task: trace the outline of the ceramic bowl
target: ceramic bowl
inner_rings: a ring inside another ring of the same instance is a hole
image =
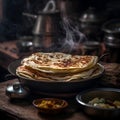
[[[58,113],[62,111],[68,106],[68,102],[66,100],[55,98],[39,98],[41,99],[37,99],[33,100],[33,104],[35,108],[37,108],[40,113],[53,114],[54,114]]]

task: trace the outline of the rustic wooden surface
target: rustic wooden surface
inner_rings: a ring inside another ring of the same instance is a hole
[[[4,67],[3,68],[7,69],[8,65],[14,60],[19,58],[19,57],[16,53],[15,55],[15,50],[17,50],[16,45],[15,46],[16,41],[10,41],[12,42],[8,41],[10,42],[4,42],[0,43],[0,66]]]
[[[0,66],[1,66],[6,69],[7,69],[8,65],[13,61],[17,59],[19,59],[32,53],[28,52],[23,53],[19,52],[18,47],[17,49],[16,42],[18,41],[15,40],[13,41],[2,42],[2,44],[0,41]]]
[[[102,77],[102,82],[101,83],[103,86],[110,87],[120,88],[120,64],[116,63],[106,63],[108,64],[104,63],[105,70],[105,74],[103,78]]]
[[[8,84],[11,84],[18,80],[17,79],[13,79],[5,82],[0,83],[0,110],[1,110],[14,116],[20,119],[27,120],[91,120],[93,119],[85,115],[81,108],[79,106],[75,99],[76,98],[67,98],[66,100],[68,101],[69,105],[69,107],[65,110],[67,111],[62,112],[59,114],[50,116],[48,115],[43,115],[37,112],[39,111],[32,105],[32,101],[36,98],[39,98],[43,96],[38,95],[34,96],[32,95],[27,98],[28,99],[22,100],[17,100],[11,101],[7,95],[6,97],[5,91]],[[120,88],[120,64],[112,63],[108,64],[104,64],[105,68],[105,73],[102,79],[101,80],[102,85],[107,87],[108,86]]]
[[[7,97],[9,96],[6,96],[5,91],[8,84],[11,84],[17,80],[13,80],[11,81],[5,82],[0,84],[0,99],[1,97],[0,102],[0,109],[6,111],[11,114],[16,116],[20,116],[18,117],[23,118],[27,120],[27,119],[31,120],[35,118],[37,120],[40,118],[36,115],[35,114],[37,113],[36,109],[34,109],[32,105],[27,103],[26,105],[25,102],[21,101],[15,103],[10,101],[11,100]]]
[[[83,114],[83,113],[78,111],[79,108],[75,107],[69,106],[66,111],[59,113],[61,114],[54,115],[50,116],[52,115],[46,115],[40,114],[36,108],[34,108],[34,106],[32,104],[33,99],[35,99],[37,97],[42,97],[40,96],[30,97],[24,100],[17,100],[11,101],[7,95],[5,93],[6,88],[8,84],[11,84],[18,80],[14,79],[16,80],[10,80],[6,82],[0,83],[0,110],[1,110],[14,116],[17,118],[25,120],[55,120],[59,119],[64,120],[88,120],[90,119]],[[69,101],[69,105],[71,104]],[[74,99],[76,98],[71,98]]]
[[[14,53],[18,51],[14,51],[17,50],[16,43],[16,41],[9,41],[7,42],[0,43],[0,52],[12,57],[16,59],[17,59],[20,57],[16,54]]]

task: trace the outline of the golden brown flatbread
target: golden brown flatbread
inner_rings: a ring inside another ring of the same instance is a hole
[[[20,76],[27,78],[33,79],[36,80],[55,81],[66,81],[64,82],[75,80],[81,80],[87,78],[93,77],[98,75],[99,73],[100,75],[101,69],[101,68],[99,64],[96,65],[92,68],[88,70],[82,72],[76,73],[59,74],[54,74],[48,73],[50,74],[42,72],[37,70],[35,70],[29,67],[23,66],[19,66],[17,70],[17,75]]]
[[[74,55],[62,53],[57,52],[53,53],[45,53],[37,52],[39,53],[35,53],[28,57],[23,59],[21,63],[22,63],[22,65],[31,67],[32,68],[43,72],[50,73],[70,73],[68,72],[72,73],[81,72],[83,71],[91,68],[95,65],[96,65],[97,61],[98,61],[98,57],[96,56],[86,56]]]
[[[16,74],[23,77],[36,80],[56,81],[68,81],[81,79],[90,77],[94,75],[98,74],[98,73],[100,69],[100,65],[98,63],[97,65],[98,57],[96,56],[92,56],[88,55],[84,56],[67,54],[58,52],[52,53],[47,53],[37,52],[39,53],[35,53],[25,58],[21,61],[21,65],[16,69]],[[96,74],[92,74],[97,70],[98,71]]]

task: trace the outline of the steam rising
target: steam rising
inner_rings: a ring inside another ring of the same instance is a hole
[[[57,27],[59,26],[60,28],[57,28],[57,30],[55,36],[50,36],[52,40],[48,39],[52,42],[49,48],[48,46],[46,49],[46,44],[49,44],[45,41],[49,41],[47,40],[47,36],[45,40],[43,39],[44,42],[43,43],[41,41],[38,35],[36,38],[38,38],[34,40],[39,41],[37,44],[39,44],[34,46],[38,46],[40,47],[42,51],[48,52],[53,51],[58,51],[62,52],[73,53],[73,51],[78,51],[82,49],[80,47],[82,43],[87,41],[87,40],[86,36],[82,33],[80,32],[79,27],[79,23],[75,22],[76,20],[73,21],[73,20],[67,17],[62,17],[62,24],[59,24],[62,26],[57,25]],[[56,5],[54,0],[49,0],[43,10],[43,12],[52,11],[53,13],[56,9]],[[54,41],[54,37],[57,38]],[[64,32],[64,34],[60,34],[62,33]],[[39,43],[40,41],[40,44]],[[42,46],[41,44],[42,43]]]
[[[81,49],[79,48],[81,44],[82,43],[84,42],[87,41],[87,39],[85,35],[81,32],[80,33],[79,26],[79,25],[75,23],[70,19],[66,17],[64,17],[63,20],[63,28],[65,31],[66,35],[63,41],[64,41],[62,46],[62,50],[64,51],[71,52],[76,49]]]

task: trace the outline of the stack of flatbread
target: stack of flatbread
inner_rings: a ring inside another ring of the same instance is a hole
[[[86,56],[76,55],[67,54],[59,52],[50,53],[36,52],[38,53],[33,53],[33,54],[25,58],[21,61],[21,65],[17,67],[16,72],[17,75],[21,77],[24,77],[30,79],[36,80],[53,81],[66,81],[79,80],[85,78],[87,78],[93,76],[97,74],[96,70],[99,70],[99,65],[97,64],[98,58],[97,56],[93,56],[87,55]]]

